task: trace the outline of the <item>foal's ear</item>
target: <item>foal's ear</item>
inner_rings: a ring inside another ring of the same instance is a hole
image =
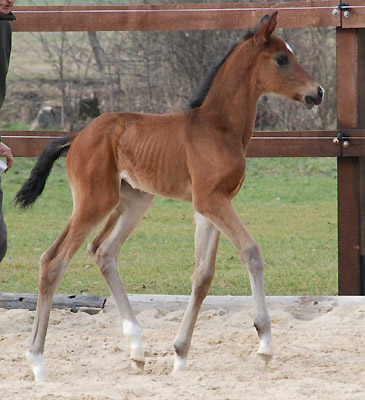
[[[256,44],[261,45],[268,42],[270,39],[271,34],[272,34],[276,27],[277,23],[277,17],[278,11],[275,12],[275,13],[270,16],[269,15],[265,15],[261,20],[256,29],[256,34],[255,32],[254,39]]]

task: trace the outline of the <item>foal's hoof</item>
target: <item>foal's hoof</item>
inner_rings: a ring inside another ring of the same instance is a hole
[[[144,370],[145,361],[137,360],[135,360],[131,359],[131,365],[132,369],[136,371],[139,374],[143,374]]]
[[[266,366],[268,366],[270,363],[273,357],[273,355],[271,354],[257,353],[258,357],[263,361],[264,361]]]
[[[273,351],[272,347],[271,342],[269,343],[262,341],[257,352],[257,354],[261,360],[265,362],[266,366],[268,366],[272,359],[273,355]]]

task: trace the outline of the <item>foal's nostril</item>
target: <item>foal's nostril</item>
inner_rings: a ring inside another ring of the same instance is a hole
[[[305,98],[305,102],[308,107],[308,108],[312,108],[314,106],[321,104],[324,96],[325,91],[322,86],[318,86],[317,89],[317,91],[310,95],[306,95]]]
[[[318,104],[317,103],[317,102],[315,98],[311,96],[307,95],[306,97],[305,95],[305,100],[306,104],[313,106]]]

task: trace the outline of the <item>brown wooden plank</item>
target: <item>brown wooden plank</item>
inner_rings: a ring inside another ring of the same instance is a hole
[[[358,109],[359,111],[357,117],[358,121],[357,127],[365,130],[365,29],[357,29],[358,45],[358,79],[361,84],[357,87],[358,93],[357,97]],[[365,23],[365,13],[363,19]],[[365,6],[365,0],[364,3]]]
[[[193,4],[171,5],[95,6],[23,6],[13,7],[17,20],[13,24],[13,30],[20,32],[53,31],[119,31],[174,30],[209,30],[232,29],[245,29],[256,25],[259,19],[272,10],[279,10],[279,26],[284,28],[293,27],[340,26],[341,21],[340,14],[334,16],[330,11],[338,6],[335,1],[315,1],[310,2],[243,4]]]
[[[365,53],[365,28],[357,30],[358,36],[358,84],[358,112],[357,127],[365,130]],[[359,179],[359,189],[360,193],[359,195],[360,207],[360,232],[361,236],[360,241],[361,267],[361,294],[365,296],[365,157],[363,156],[359,158],[359,171],[360,175]],[[365,14],[363,19],[365,21]]]
[[[9,146],[12,150],[14,157],[35,157],[39,156],[46,146],[49,143],[50,139],[35,139],[31,138],[23,139],[18,139],[12,138],[10,139],[4,139],[4,143]]]
[[[255,132],[248,150],[248,157],[337,157],[341,155],[341,149],[345,156],[365,156],[365,130],[350,129],[344,131],[349,137],[350,146],[347,150],[340,145],[337,146],[333,144],[333,139],[337,137],[337,131],[307,131]],[[68,134],[70,132],[46,131],[11,131],[7,132],[3,132],[3,139],[5,143],[11,147],[15,156],[26,157],[38,156],[43,150],[49,141],[57,137]]]
[[[321,137],[332,138],[337,137],[339,131],[335,130],[312,130],[300,131],[294,130],[296,131],[254,131],[254,137],[270,137],[311,138],[316,138]],[[62,131],[2,131],[2,138],[17,137],[36,137],[40,136],[45,137],[49,136],[52,137],[58,137],[70,134],[76,132]],[[365,136],[365,129],[347,129],[346,132],[351,136]]]
[[[350,157],[348,158],[338,158],[338,233],[339,237],[338,248],[338,260],[339,266],[338,270],[339,276],[339,294],[344,295],[357,295],[361,294],[361,290],[360,245],[360,227],[359,222],[360,218],[359,197],[359,189],[358,185],[359,179],[359,157]]]
[[[333,145],[333,138],[286,138],[288,137],[279,138],[275,137],[271,138],[257,138],[253,137],[250,143],[247,152],[247,157],[339,157],[341,153],[340,146]]]
[[[359,157],[359,171],[360,179],[359,183],[360,199],[360,230],[361,237],[360,238],[360,252],[362,256],[361,275],[362,283],[361,294],[365,295],[365,289],[364,285],[365,281],[365,267],[363,263],[364,259],[365,251],[365,157]]]
[[[320,131],[315,130],[311,131],[254,131],[254,137],[279,137],[302,138],[313,138],[326,137],[332,139],[338,136],[338,131],[326,130]],[[359,130],[351,130],[351,132],[354,136],[357,132],[361,135],[363,134],[365,137],[365,130],[357,131]]]
[[[343,157],[338,159],[338,260],[339,282],[339,295],[357,295],[362,294],[361,283],[361,238],[362,234],[361,209],[361,193],[360,186],[363,179],[360,169],[360,157]],[[336,30],[337,42],[337,60],[338,124],[338,129],[345,130],[358,127],[359,106],[357,92],[360,83],[358,72],[358,42],[357,29],[340,29]],[[357,146],[354,142],[358,139],[350,139],[351,144],[348,149],[342,147],[342,155],[352,155]]]
[[[39,156],[49,142],[55,138],[68,134],[66,132],[52,131],[2,131],[2,139],[12,150],[12,152],[15,157],[32,157]]]
[[[356,6],[365,6],[365,2],[362,0],[352,0],[347,2],[350,6],[349,13],[350,13],[348,17],[347,18],[343,17],[342,20],[342,27],[345,28],[364,28],[365,26],[365,8],[356,8]]]
[[[355,95],[357,92],[358,78],[357,61],[358,57],[357,34],[356,29],[345,29],[337,28],[336,35],[337,74],[338,86],[337,90],[338,94],[337,99],[337,111],[338,129],[356,128],[357,122],[357,96]]]
[[[363,133],[365,126],[365,48],[365,29],[349,29],[347,35],[340,35],[349,39],[346,45],[347,56],[352,56],[352,61],[346,69],[351,69],[350,85],[355,85],[355,88],[347,88],[348,83],[346,77],[339,76],[339,108],[347,107],[348,116],[341,112],[341,128],[356,127],[355,131],[348,129],[342,129],[345,133],[349,135],[349,147],[342,149],[342,157],[359,157],[355,160],[352,160],[353,166],[357,171],[356,182],[353,182],[355,193],[348,194],[344,193],[339,201],[341,203],[340,208],[351,206],[356,221],[353,227],[352,236],[358,235],[357,240],[357,250],[359,254],[359,268],[356,263],[353,266],[352,279],[360,280],[360,291],[354,294],[365,294],[365,142]],[[341,225],[341,229],[345,230],[344,234],[349,235],[344,226],[346,220]],[[344,73],[342,66],[338,74]],[[347,192],[347,188],[338,190]],[[345,218],[339,215],[339,221]],[[349,19],[353,15],[351,9]],[[346,289],[345,293],[349,293]]]
[[[72,133],[73,132],[57,131],[2,131],[2,138],[11,138],[16,137],[20,138],[24,137],[28,138],[45,137],[50,137],[55,138],[67,135],[68,134]]]
[[[345,148],[346,147],[342,147],[342,157],[364,157],[365,155],[365,139],[363,138],[361,139],[349,139],[349,147]]]
[[[282,132],[256,132],[248,148],[248,157],[336,157],[340,156],[341,146],[337,146],[333,144],[333,138],[337,137],[337,131],[286,131]],[[18,131],[16,132],[11,131],[3,132],[2,136],[5,143],[12,148],[14,156],[19,157],[27,157],[38,156],[44,149],[48,142],[58,137],[68,134],[70,132],[65,132],[49,131],[45,132],[41,131]]]
[[[310,139],[294,138],[253,138],[249,146],[247,153],[248,157],[340,157],[340,146],[335,146],[332,142],[332,138],[314,138]],[[37,139],[29,138],[23,139],[12,138],[3,140],[12,150],[14,157],[35,157],[39,156],[51,139]],[[365,156],[365,149],[363,145],[361,148]]]

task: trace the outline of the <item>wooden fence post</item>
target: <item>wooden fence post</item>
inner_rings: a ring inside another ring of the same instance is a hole
[[[365,295],[365,185],[365,157],[346,157],[346,148],[342,147],[342,157],[338,157],[338,255],[339,295]],[[337,28],[337,72],[338,112],[337,119],[338,129],[346,132],[346,129],[365,127],[365,49],[365,29],[347,29]]]

